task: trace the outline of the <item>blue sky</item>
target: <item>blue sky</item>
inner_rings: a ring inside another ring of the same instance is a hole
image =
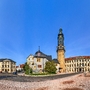
[[[79,56],[86,55],[84,56],[90,55],[90,0],[0,0],[0,58],[8,58],[12,59],[17,62],[17,65],[21,64],[26,62],[26,58],[31,54],[36,54],[34,53],[38,50],[38,46],[40,46],[40,50],[46,54],[51,55],[52,55],[53,58],[57,58],[56,48],[57,44],[57,37],[59,30],[59,28],[62,28],[64,33],[65,41],[64,40],[66,52],[65,53],[65,57]]]

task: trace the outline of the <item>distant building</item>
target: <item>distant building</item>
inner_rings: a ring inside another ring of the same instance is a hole
[[[0,72],[6,72],[11,73],[16,71],[16,62],[10,59],[4,58],[5,59],[0,59]]]
[[[34,74],[34,71],[36,73],[40,72],[44,72],[45,64],[47,61],[52,61],[52,56],[51,55],[47,55],[42,52],[39,50],[34,54],[36,55],[29,55],[27,58],[27,63],[32,69]]]
[[[19,66],[16,66],[16,70],[18,71],[22,71],[24,66],[24,64],[20,64]]]
[[[60,72],[60,65],[57,59],[53,59],[53,60],[56,65],[56,70],[57,68],[56,73],[58,73]]]

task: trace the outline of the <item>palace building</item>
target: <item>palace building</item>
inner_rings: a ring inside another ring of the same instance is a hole
[[[60,71],[61,73],[66,72],[86,72],[90,71],[90,56],[79,56],[67,58],[65,58],[65,54],[64,41],[64,34],[62,33],[62,29],[60,29],[58,36],[58,40],[57,53],[57,59],[60,64]]]
[[[75,57],[65,58],[65,62],[66,72],[89,72],[90,70],[90,56],[77,56]]]
[[[66,49],[65,51],[64,40],[64,35],[62,31],[62,29],[60,29],[58,35],[57,39],[58,43],[57,44],[57,51],[56,49],[57,53],[57,59],[52,59],[52,56],[51,55],[47,55],[40,51],[40,49],[34,54],[36,55],[29,55],[27,58],[27,63],[33,70],[33,72],[44,72],[45,64],[47,61],[51,61],[53,60],[56,64],[57,71],[56,72],[64,73],[68,73],[83,72],[90,71],[90,56],[79,56],[67,58],[65,58],[65,53]]]

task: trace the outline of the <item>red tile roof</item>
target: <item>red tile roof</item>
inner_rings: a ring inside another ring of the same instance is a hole
[[[73,57],[65,58],[65,62],[67,60],[71,60],[82,59],[90,59],[90,56],[75,56],[77,57]]]
[[[24,66],[24,64],[20,64],[20,68],[23,68]]]

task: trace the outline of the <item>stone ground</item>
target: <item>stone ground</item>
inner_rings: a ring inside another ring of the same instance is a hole
[[[84,76],[83,74],[79,74],[72,76],[60,78],[55,78],[54,80],[54,78],[47,80],[49,79],[45,80],[39,80],[40,78],[36,81],[33,77],[33,80],[30,81],[32,82],[28,82],[29,81],[27,80],[26,80],[27,82],[24,82],[21,79],[24,79],[19,77],[13,76],[12,80],[10,76],[9,78],[8,76],[7,78],[4,77],[0,78],[0,90],[90,90],[90,72],[88,75]],[[13,79],[17,78],[18,78],[18,80],[18,81],[13,80]],[[32,79],[31,78],[30,78],[29,77],[26,79]],[[11,80],[9,80],[10,78]],[[20,79],[20,81],[19,80]]]

